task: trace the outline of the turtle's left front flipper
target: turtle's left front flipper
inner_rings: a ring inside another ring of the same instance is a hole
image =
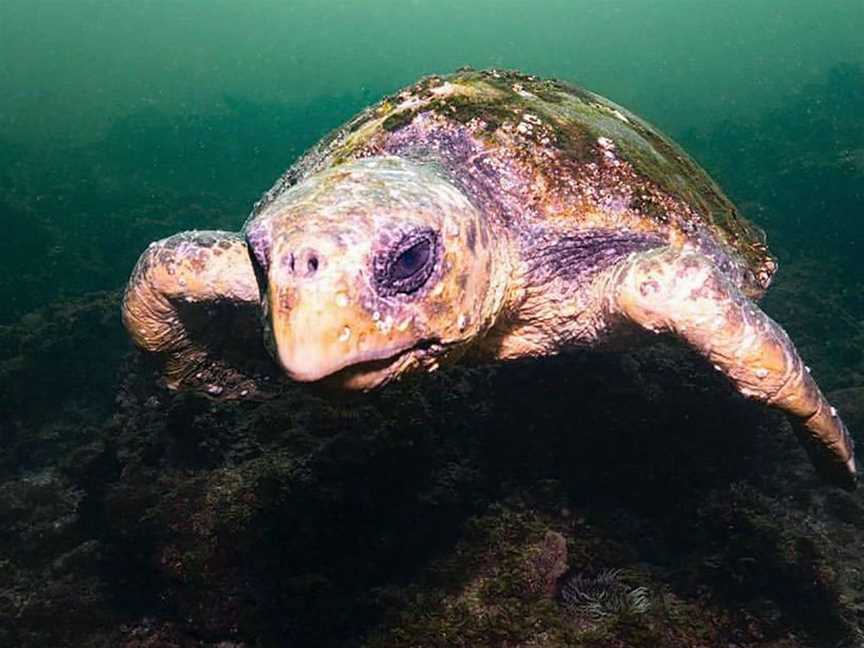
[[[263,333],[260,321],[259,291],[245,241],[240,234],[218,231],[184,232],[154,243],[142,254],[129,280],[122,304],[123,323],[136,345],[155,356],[168,387],[175,390],[199,392],[220,399],[267,397],[272,392],[278,373],[263,344]]]
[[[825,399],[784,330],[751,301],[704,256],[698,253],[669,248],[633,254],[610,274],[605,288],[606,306],[609,317],[626,320],[650,331],[672,333],[698,351],[729,378],[742,394],[782,410],[791,416],[798,435],[818,471],[827,481],[848,489],[855,488],[856,472],[852,440],[836,411]]]

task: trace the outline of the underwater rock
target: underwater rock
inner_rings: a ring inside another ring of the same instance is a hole
[[[0,484],[0,543],[6,556],[15,556],[27,561],[43,560],[73,545],[78,536],[79,512],[84,493],[67,482],[52,471],[44,471]]]
[[[1,489],[6,533],[1,534],[11,584],[0,589],[0,618],[25,618],[28,633],[0,624],[13,646],[64,645],[125,646],[172,645],[344,645],[366,640],[371,647],[528,644],[709,646],[732,635],[740,645],[767,645],[795,633],[819,641],[842,638],[861,603],[855,567],[860,494],[811,492],[812,473],[780,420],[742,399],[688,352],[672,345],[623,356],[593,354],[511,367],[453,370],[348,403],[295,388],[266,403],[226,404],[171,394],[155,386],[150,369],[134,355],[125,361],[111,415],[75,434],[76,409],[61,410],[49,427],[64,440],[51,446],[60,469],[7,478]],[[564,568],[589,575],[613,568],[636,572],[656,603],[642,616],[574,617],[548,595]],[[581,394],[590,403],[577,422],[562,392]],[[51,615],[83,621],[45,625],[38,621]],[[54,520],[67,520],[58,536],[49,532]],[[730,490],[728,483],[749,483],[746,489]]]
[[[55,548],[52,580],[70,572],[82,584],[96,572],[111,575],[83,590],[62,590],[68,598],[51,598],[54,604],[106,614],[96,628],[116,614],[103,592],[112,592],[157,620],[134,633],[104,634],[119,646],[192,645],[190,635],[214,647],[221,641],[279,646],[289,636],[306,646],[316,636],[335,646],[367,628],[371,646],[499,645],[503,640],[529,642],[543,636],[590,646],[614,645],[623,637],[633,645],[693,646],[697,637],[720,637],[739,622],[728,611],[709,602],[719,579],[715,570],[698,572],[693,594],[678,589],[677,565],[697,560],[721,538],[700,540],[698,526],[681,533],[694,539],[684,554],[666,535],[716,487],[721,507],[706,519],[727,520],[725,511],[748,500],[721,495],[732,466],[711,476],[717,455],[745,449],[731,475],[746,476],[760,452],[798,453],[781,432],[724,437],[725,423],[711,433],[711,419],[696,413],[726,408],[729,416],[760,417],[757,408],[715,390],[716,377],[683,354],[667,349],[623,358],[618,368],[605,357],[527,365],[514,371],[450,372],[416,386],[406,385],[349,410],[298,390],[264,405],[232,407],[167,394],[144,386],[151,378],[140,364],[132,363],[114,415],[100,433],[117,448],[121,471],[82,471],[87,480],[109,479],[98,540]],[[579,571],[620,568],[641,560],[655,563],[644,584],[663,600],[635,627],[617,616],[586,626],[549,599],[548,589],[565,566]],[[690,423],[697,421],[706,434],[681,452],[693,468],[677,477],[664,466],[677,435],[673,425],[665,442],[639,413],[649,407],[664,425],[672,425],[687,400]],[[563,379],[574,389],[594,394],[595,430],[582,427],[583,440],[556,428],[567,408],[551,395]],[[555,455],[561,457],[570,495],[558,488],[534,488],[526,503],[505,498],[478,518],[465,518],[514,489],[521,489],[547,474]],[[608,433],[617,436],[602,450],[621,463],[601,470],[581,458],[586,443],[596,447]],[[29,490],[19,483],[6,487],[8,516],[22,515]],[[655,503],[678,491],[679,478],[691,488],[676,510],[659,517]],[[80,446],[92,466],[106,460],[103,445]],[[661,447],[648,454],[640,442],[650,429]],[[800,524],[800,520],[764,517],[771,528]],[[770,627],[754,612],[750,624],[770,635]],[[454,415],[446,427],[437,423],[441,406]],[[742,442],[755,437],[768,443],[764,451]],[[616,385],[606,396],[590,387],[606,384]],[[41,479],[62,493],[66,481]],[[663,409],[673,388],[678,408]],[[587,494],[606,491],[606,500],[578,495],[583,488]],[[783,581],[793,593],[807,581]],[[162,610],[183,621],[167,626]],[[729,547],[741,547],[742,537],[732,534]],[[634,511],[628,516],[607,514],[624,507]],[[38,645],[35,634],[17,645]],[[660,635],[650,628],[659,623],[668,628]],[[492,485],[503,478],[511,484],[503,489]],[[524,412],[525,394],[535,399]],[[661,556],[676,556],[667,567]],[[805,458],[796,459],[806,475]]]
[[[121,648],[251,648],[249,643],[220,640],[214,642],[208,641],[202,641],[200,637],[181,631],[174,622],[160,622],[152,618],[146,617],[135,623],[129,623],[123,624],[110,640],[117,643],[107,643],[107,637],[105,646]]]
[[[89,423],[99,424],[113,404],[114,382],[121,357],[129,350],[118,319],[119,292],[103,292],[65,301],[58,301],[22,318],[14,325],[0,327],[0,430],[6,451],[0,460],[5,470],[19,470],[64,453],[62,446],[79,436],[73,433],[42,431],[32,434],[42,426],[60,426],[70,424],[76,427]],[[32,457],[39,452],[44,446],[46,458]],[[44,435],[44,445],[35,440]]]
[[[558,580],[568,571],[567,558],[567,540],[561,533],[551,530],[546,532],[542,543],[538,544],[534,550],[535,555],[529,560],[534,570],[533,587],[538,591],[550,597],[554,597],[558,591]]]

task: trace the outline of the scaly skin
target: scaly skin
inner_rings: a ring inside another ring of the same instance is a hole
[[[784,411],[789,415],[797,432],[815,465],[826,480],[846,488],[854,487],[855,461],[852,441],[841,419],[822,394],[784,330],[741,293],[705,256],[695,251],[664,248],[633,255],[615,268],[606,279],[605,296],[606,321],[613,322],[618,318],[654,333],[671,333],[699,352],[731,381],[743,395]]]
[[[742,219],[716,185],[681,150],[631,113],[587,91],[514,73],[466,71],[446,78],[431,77],[366,111],[301,158],[256,205],[242,234],[178,235],[144,253],[128,287],[123,318],[137,344],[161,357],[169,386],[230,398],[257,395],[269,366],[298,381],[325,381],[344,389],[374,389],[409,372],[429,371],[463,358],[481,362],[557,354],[576,347],[623,346],[648,331],[671,333],[704,355],[746,395],[783,410],[794,419],[814,463],[833,482],[851,488],[855,470],[851,438],[811,378],[787,335],[755,305],[777,268],[758,230]],[[266,364],[264,345],[276,362]],[[260,327],[250,318],[258,310]]]
[[[123,298],[122,311],[124,325],[137,346],[154,354],[159,359],[166,384],[170,389],[199,391],[214,397],[241,398],[265,395],[266,384],[272,373],[263,352],[261,331],[257,319],[259,293],[245,241],[239,234],[217,231],[199,231],[181,233],[151,244],[136,264]]]

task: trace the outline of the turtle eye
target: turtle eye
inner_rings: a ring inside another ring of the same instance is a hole
[[[428,263],[431,253],[431,242],[425,239],[418,242],[402,252],[396,259],[391,268],[391,278],[395,280],[400,281],[408,279],[422,270]]]
[[[435,265],[436,239],[435,233],[427,230],[407,235],[388,252],[376,259],[375,266],[375,278],[380,293],[387,294],[410,294],[421,288],[427,281],[431,275]]]

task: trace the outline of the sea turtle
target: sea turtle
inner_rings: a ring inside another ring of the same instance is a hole
[[[240,232],[188,231],[149,245],[134,269],[123,300],[123,320],[134,342],[157,357],[169,388],[199,391],[217,398],[257,397],[283,375],[294,381],[320,381],[346,389],[372,390],[410,372],[429,371],[457,361],[485,362],[550,355],[586,347],[624,347],[666,332],[697,351],[743,394],[788,413],[822,476],[849,489],[855,485],[854,445],[836,411],[823,396],[786,333],[756,305],[778,267],[759,230],[743,218],[718,187],[679,147],[633,113],[585,89],[512,71],[465,69],[450,75],[428,77],[365,110],[301,157],[256,204]]]

